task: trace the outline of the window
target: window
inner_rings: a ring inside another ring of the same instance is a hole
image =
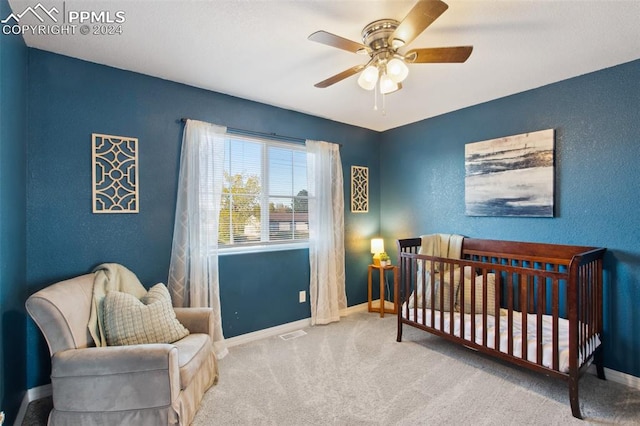
[[[234,247],[308,241],[308,201],[306,167],[306,151],[304,145],[291,144],[241,135],[229,134],[226,142],[224,174],[219,227],[219,245],[221,249]]]

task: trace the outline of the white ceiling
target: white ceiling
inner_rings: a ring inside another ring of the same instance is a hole
[[[45,7],[68,11],[123,11],[126,20],[122,25],[122,35],[82,35],[77,28],[75,35],[25,35],[28,46],[157,77],[375,130],[382,131],[462,108],[640,58],[640,1],[574,0],[445,0],[450,8],[410,44],[407,48],[473,45],[475,50],[465,64],[411,64],[409,75],[402,90],[386,97],[386,114],[373,110],[373,93],[360,89],[354,76],[325,89],[314,88],[314,84],[355,65],[366,62],[365,57],[306,40],[310,34],[321,29],[358,42],[362,28],[371,21],[383,18],[403,19],[416,0],[243,0],[191,0],[121,1],[73,0],[59,1],[39,0]],[[38,0],[8,0],[15,14],[29,6],[36,7]],[[21,24],[39,22],[30,13],[21,18]]]

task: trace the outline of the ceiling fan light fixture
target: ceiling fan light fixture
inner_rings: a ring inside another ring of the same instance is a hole
[[[405,80],[408,75],[409,70],[405,63],[401,59],[397,58],[393,58],[388,62],[387,67],[387,74],[391,80],[395,83],[399,83]]]
[[[383,74],[380,78],[380,93],[384,95],[384,94],[388,94],[394,92],[398,90],[398,84],[391,79],[387,74]]]
[[[377,81],[379,75],[377,67],[373,65],[369,65],[362,71],[360,77],[359,75],[358,82],[359,86],[365,90],[373,90],[376,86]]]

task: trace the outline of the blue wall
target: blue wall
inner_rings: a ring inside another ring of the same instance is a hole
[[[26,180],[27,207],[26,274],[24,257],[24,238],[13,237],[8,273],[5,267],[5,251],[0,252],[2,263],[0,297],[20,312],[26,295],[53,282],[87,272],[99,262],[119,262],[134,270],[146,286],[166,281],[170,254],[182,126],[178,119],[187,117],[254,131],[341,143],[345,182],[345,205],[347,295],[350,305],[366,302],[366,267],[370,261],[368,242],[382,228],[388,247],[397,238],[432,232],[454,232],[476,237],[607,246],[606,366],[640,377],[640,316],[632,308],[639,295],[640,255],[637,221],[634,214],[639,208],[637,162],[639,151],[640,61],[623,65],[395,129],[383,134],[237,98],[28,48],[28,81],[19,75],[26,69],[25,47],[13,48],[19,65],[6,66],[3,44],[2,81],[2,174],[5,169],[5,118],[14,108],[30,111],[12,124],[9,138],[24,141],[29,122]],[[478,218],[464,216],[464,143],[555,127],[556,131],[556,217],[552,219]],[[308,250],[222,256],[220,262],[223,329],[229,337],[309,317],[309,305],[298,303],[298,291],[308,288]],[[140,214],[96,215],[91,213],[91,136],[93,132],[139,137]],[[32,322],[27,322],[27,378],[12,380],[12,392],[48,383],[49,363],[45,342]],[[24,142],[10,148],[12,186],[1,184],[3,248],[10,224],[24,230],[25,219],[18,209],[5,217],[5,190],[18,192],[11,202],[24,203]],[[350,165],[370,166],[370,214],[353,214],[348,211]],[[5,96],[5,80],[23,92],[28,85],[28,96]],[[26,275],[26,289],[12,284]],[[5,108],[5,99],[13,99],[11,106]],[[5,362],[10,349],[2,349]],[[25,368],[15,370],[24,376]]]
[[[372,131],[142,75],[30,49],[29,54],[29,92],[28,203],[27,210],[28,232],[28,289],[31,293],[58,280],[85,273],[101,262],[118,262],[133,270],[147,287],[167,280],[173,231],[179,157],[183,125],[179,118],[187,117],[247,130],[340,143],[345,180],[345,200],[349,200],[350,165],[370,166],[372,188],[379,188],[378,151],[378,133]],[[222,256],[219,262],[223,327],[226,338],[309,317],[309,304],[298,304],[298,292],[309,287],[308,249]],[[91,208],[91,133],[138,137],[140,214],[95,215]],[[347,297],[350,305],[366,302],[366,265],[371,261],[366,241],[379,231],[379,195],[373,190],[370,200],[370,213],[355,215],[345,209]],[[28,387],[49,383],[48,351],[39,331],[30,320],[28,327],[29,368]]]
[[[385,132],[382,136],[380,151],[383,161],[381,173],[381,213],[383,234],[389,238],[401,238],[436,232],[455,233],[481,238],[559,243],[606,247],[605,332],[605,366],[640,377],[640,228],[638,218],[640,207],[640,165],[640,60],[625,64],[454,112]],[[466,217],[464,200],[464,144],[550,128],[556,129],[555,218]]]
[[[25,379],[26,375],[25,316],[24,303],[26,291],[25,281],[26,265],[26,221],[25,216],[26,194],[27,96],[27,74],[28,50],[20,36],[0,35],[0,234],[0,408],[6,411],[8,425],[13,422],[26,388]],[[1,0],[0,5],[0,17],[9,16],[10,10],[6,0]]]

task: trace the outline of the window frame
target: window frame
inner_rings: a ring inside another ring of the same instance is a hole
[[[290,197],[280,194],[270,194],[269,168],[269,148],[273,147],[301,152],[306,155],[307,150],[304,141],[289,141],[274,137],[234,132],[228,134],[229,139],[236,139],[261,144],[261,160],[260,167],[261,171],[260,214],[261,225],[260,229],[261,237],[260,241],[250,243],[218,244],[218,254],[222,256],[227,255],[277,251],[309,249],[309,238],[301,239],[280,240],[270,241],[269,216],[269,202],[271,198],[277,198]],[[297,195],[292,193],[291,198],[293,202]],[[307,195],[307,201],[311,198]]]

